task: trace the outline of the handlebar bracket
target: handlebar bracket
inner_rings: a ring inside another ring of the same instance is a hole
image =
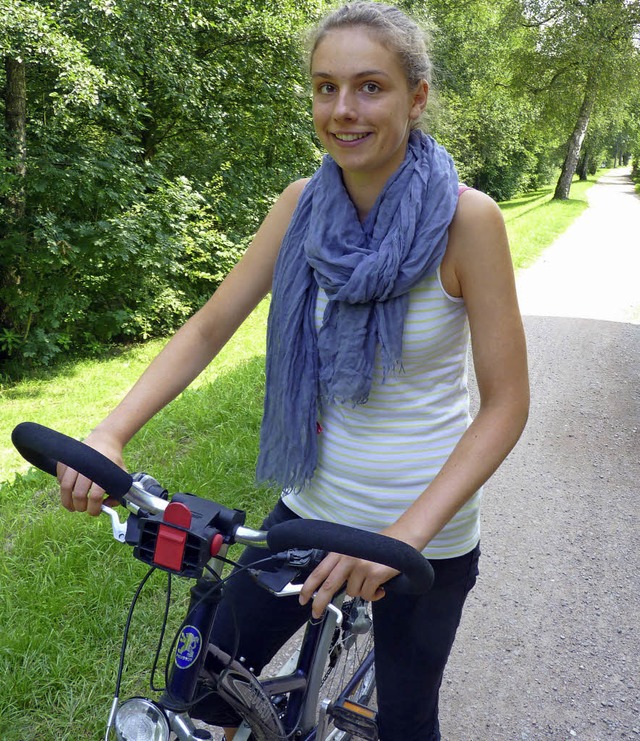
[[[137,520],[138,532],[134,549],[134,556],[148,565],[188,578],[199,579],[206,564],[219,550],[221,537],[228,543],[234,528],[243,524],[245,515],[242,511],[229,509],[217,503],[188,494],[175,494],[164,512],[160,514],[139,516],[131,515],[128,521]]]

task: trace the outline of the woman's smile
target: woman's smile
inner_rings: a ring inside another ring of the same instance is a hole
[[[369,131],[364,133],[334,133],[333,135],[340,143],[345,145],[359,143],[370,136]]]

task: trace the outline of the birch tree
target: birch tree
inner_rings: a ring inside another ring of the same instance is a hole
[[[637,88],[629,82],[635,79],[640,60],[637,36],[640,25],[640,5],[634,0],[526,0],[523,4],[524,23],[537,31],[536,50],[529,57],[529,74],[534,74],[531,86],[536,93],[546,96],[547,110],[559,128],[565,132],[564,145],[564,159],[554,195],[554,199],[567,200],[581,150],[594,110],[623,105],[629,95],[637,94]]]

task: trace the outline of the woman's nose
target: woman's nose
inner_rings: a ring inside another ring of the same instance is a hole
[[[334,118],[338,120],[354,120],[357,116],[357,109],[355,97],[351,91],[347,90],[341,90],[337,96],[335,102],[333,113]]]

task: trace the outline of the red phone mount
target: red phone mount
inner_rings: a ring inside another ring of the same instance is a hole
[[[138,533],[132,535],[135,540],[134,554],[136,558],[157,568],[185,577],[199,578],[206,563],[219,552],[224,543],[228,541],[237,526],[244,524],[244,512],[229,509],[216,503],[187,494],[176,494],[163,513],[151,516],[137,515]]]

